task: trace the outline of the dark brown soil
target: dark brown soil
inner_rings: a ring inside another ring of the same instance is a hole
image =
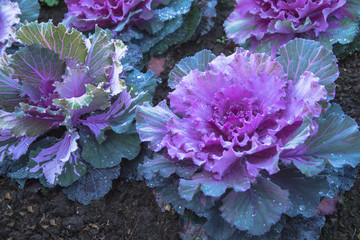
[[[105,197],[86,206],[68,200],[60,188],[46,189],[38,182],[33,180],[28,182],[24,189],[20,189],[17,184],[6,178],[0,177],[0,239],[9,239],[18,240],[27,239],[31,240],[50,239],[132,239],[136,240],[145,239],[163,240],[168,239],[175,240],[180,239],[178,235],[179,229],[178,222],[179,216],[172,210],[162,213],[155,201],[152,190],[142,182],[126,182],[120,178],[114,181],[112,190]],[[222,26],[224,20],[232,10],[232,1],[219,0],[218,12],[215,27],[209,34],[171,50],[164,56],[167,61],[167,68],[161,76],[163,83],[158,86],[154,104],[165,98],[169,90],[167,86],[167,75],[172,67],[183,57],[190,56],[203,49],[211,49],[217,56],[221,53],[228,55],[233,51],[235,46],[230,42],[220,43],[220,39],[225,35]],[[357,239],[360,229],[360,178],[350,192],[343,194],[344,200],[337,213],[327,217],[326,223],[320,239],[324,240],[335,239]],[[339,63],[341,74],[337,82],[337,96],[335,101],[341,104],[345,112],[354,118],[360,124],[360,100],[358,96],[360,92],[360,55],[356,53]],[[42,8],[39,20],[44,21],[53,18],[55,23],[60,21],[66,8],[63,2],[58,7],[50,8]]]

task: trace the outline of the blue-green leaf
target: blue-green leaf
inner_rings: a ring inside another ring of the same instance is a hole
[[[169,120],[175,115],[169,108],[166,104],[166,101],[161,101],[156,107],[152,107],[150,103],[146,102],[141,106],[137,107],[136,120],[136,127],[142,141],[149,141],[149,147],[156,152],[162,149],[164,147],[161,143],[163,138],[166,134],[168,130],[167,131],[166,125]]]
[[[120,171],[120,166],[116,166],[112,168],[98,169],[92,168],[94,167],[89,166],[87,173],[80,178],[79,180],[68,187],[63,189],[63,191],[67,196],[72,201],[78,200],[81,204],[87,205],[92,201],[100,198],[110,191],[112,184],[112,180],[118,178]]]
[[[106,140],[100,144],[98,142],[93,134],[84,130],[80,131],[80,143],[82,147],[82,158],[93,166],[97,168],[107,168],[115,166],[119,164],[124,157],[130,160],[136,157],[140,151],[140,142],[139,138],[137,134],[117,134],[111,131],[106,132]]]
[[[261,177],[257,179],[257,183],[245,192],[238,192],[232,191],[222,200],[223,204],[220,208],[221,215],[225,220],[234,225],[240,230],[244,231],[248,230],[248,233],[254,235],[261,235],[270,230],[271,226],[277,222],[280,218],[282,213],[285,213],[290,206],[289,194],[287,190],[282,190],[279,186]]]
[[[285,162],[293,162],[295,166],[299,168],[305,175],[310,176],[318,174],[324,167],[327,162],[336,168],[341,168],[346,165],[350,165],[355,168],[360,162],[360,134],[356,122],[351,118],[343,113],[340,106],[336,104],[332,104],[328,109],[326,114],[316,119],[318,125],[318,129],[317,133],[310,137],[304,144],[300,145],[294,149],[284,150],[280,155],[280,159]]]
[[[14,1],[18,2],[20,10],[21,10],[20,21],[22,22],[29,21],[27,22],[32,22],[38,19],[40,11],[40,5],[38,1],[30,0],[16,0]]]
[[[173,162],[166,159],[163,155],[159,154],[155,154],[152,159],[145,157],[144,163],[139,166],[139,173],[143,175],[146,179],[150,179],[154,177],[158,174],[165,178],[169,177],[171,174],[176,173],[181,177],[188,178],[192,176],[198,168],[196,165],[189,163],[188,165],[186,161]]]
[[[297,82],[302,74],[307,71],[313,72],[315,76],[319,78],[319,83],[326,86],[330,99],[334,97],[334,81],[338,78],[339,74],[336,62],[336,58],[333,54],[331,50],[329,50],[324,47],[318,42],[310,40],[302,39],[298,39],[298,38],[289,42],[285,45],[281,47],[279,53],[280,55],[277,59],[283,67],[286,74],[288,74],[288,78]]]
[[[271,181],[278,185],[283,189],[289,190],[289,198],[291,201],[291,208],[285,213],[292,217],[301,214],[306,217],[314,216],[318,206],[320,202],[320,198],[324,196],[328,193],[329,189],[329,184],[327,178],[322,174],[317,175],[312,177],[307,177],[302,174],[297,168],[291,167],[287,167],[289,168],[282,169],[276,174],[270,176]]]
[[[176,85],[181,81],[183,77],[189,74],[191,70],[198,69],[198,70],[203,72],[209,69],[209,64],[216,56],[209,50],[202,50],[194,55],[194,56],[184,58],[172,69],[169,75],[168,83],[171,88],[175,88]]]

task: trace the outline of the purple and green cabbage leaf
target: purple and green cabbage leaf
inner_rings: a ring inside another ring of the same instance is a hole
[[[169,94],[170,108],[164,100],[154,107],[148,102],[137,108],[136,123],[141,141],[149,142],[149,148],[158,153],[152,158],[146,158],[139,167],[139,171],[147,181],[149,186],[157,188],[165,202],[173,204],[176,211],[183,215],[186,208],[207,219],[204,227],[207,234],[216,239],[232,239],[236,236],[249,234],[258,236],[278,228],[276,224],[284,214],[293,217],[300,214],[307,218],[314,216],[321,198],[328,197],[345,188],[340,186],[344,176],[333,177],[344,168],[355,168],[360,158],[360,136],[356,122],[343,113],[340,106],[329,101],[334,98],[334,82],[339,75],[335,56],[318,42],[302,39],[295,39],[284,45],[279,51],[276,59],[264,53],[254,53],[238,48],[235,53],[229,56],[220,55],[216,58],[209,50],[204,50],[191,57],[185,58],[169,73],[169,86],[175,90]],[[208,226],[222,226],[230,232],[221,236]]]
[[[17,32],[17,39],[24,44],[14,55],[3,55],[0,65],[0,162],[11,163],[6,175],[18,179],[39,178],[42,183],[49,186],[60,185],[66,187],[79,180],[76,186],[65,192],[71,197],[87,204],[92,199],[101,197],[111,188],[111,179],[116,178],[120,172],[119,165],[123,159],[133,160],[140,152],[140,141],[134,125],[136,105],[152,99],[148,92],[153,93],[156,81],[153,74],[143,74],[138,71],[128,76],[119,60],[126,54],[126,46],[119,40],[110,40],[110,33],[99,28],[88,38],[84,39],[81,33],[74,29],[68,30],[64,25],[54,26],[51,22],[45,23],[25,23]],[[97,184],[103,185],[99,193]],[[106,176],[107,169],[112,173]],[[143,84],[138,79],[148,83]],[[87,191],[81,192],[85,187]]]

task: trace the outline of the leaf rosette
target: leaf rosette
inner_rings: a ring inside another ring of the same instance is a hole
[[[330,185],[324,172],[327,165],[331,168],[342,168],[347,165],[354,168],[359,162],[359,152],[360,136],[356,123],[342,112],[339,106],[328,102],[334,95],[334,82],[339,75],[335,55],[315,41],[302,39],[296,39],[289,42],[280,49],[277,60],[264,53],[254,53],[238,48],[235,53],[229,56],[220,55],[216,58],[208,49],[198,53],[195,56],[183,59],[170,73],[168,83],[175,90],[169,94],[170,109],[164,101],[153,107],[150,102],[138,107],[136,116],[138,132],[142,141],[148,141],[151,149],[163,153],[145,161],[139,168],[150,186],[157,187],[165,200],[183,209],[187,208],[208,219],[204,229],[215,239],[227,239],[238,231],[245,231],[252,235],[261,235],[270,230],[283,214],[294,216],[301,214],[306,217],[314,216],[320,198],[329,194]],[[218,236],[207,227],[214,224],[224,226],[231,232],[226,238]],[[170,193],[170,189],[178,189],[178,194]],[[213,202],[210,207],[205,201]],[[184,211],[177,208],[182,215]]]
[[[298,37],[319,40],[330,49],[334,43],[347,44],[352,42],[358,30],[358,24],[360,5],[359,1],[347,0],[321,1],[275,1],[237,0],[235,9],[224,23],[225,30],[228,37],[232,39],[238,44],[244,44],[246,41],[251,42],[251,47],[260,51],[268,51],[271,49],[275,52],[281,46],[292,39]]]
[[[147,76],[146,90],[136,84],[136,80],[132,80],[132,84],[125,84],[128,79],[119,60],[125,55],[126,47],[120,40],[111,40],[109,32],[96,27],[95,33],[85,40],[81,33],[74,29],[68,30],[64,25],[54,26],[51,22],[45,23],[33,22],[22,26],[18,31],[17,38],[25,45],[12,55],[5,55],[2,60],[0,74],[0,97],[1,101],[0,120],[0,162],[12,160],[13,166],[8,174],[16,179],[39,178],[45,184],[51,186],[58,184],[65,187],[70,185],[85,175],[92,174],[106,179],[106,169],[110,171],[111,176],[117,177],[120,170],[118,166],[123,158],[134,159],[140,151],[140,141],[134,129],[135,108],[137,104],[151,100],[148,92],[153,90],[156,81],[153,75]],[[107,192],[90,193],[93,198],[99,198]],[[132,78],[138,79],[144,76],[138,71]],[[94,174],[96,168],[105,169],[101,174]],[[111,186],[111,181],[100,181],[100,183]],[[82,179],[83,185],[91,186]],[[45,140],[49,135],[52,140]],[[91,170],[87,171],[88,166],[92,166]],[[86,203],[93,199],[88,197]],[[111,187],[103,187],[106,191]],[[77,191],[73,186],[73,193]],[[81,184],[76,184],[81,188]]]

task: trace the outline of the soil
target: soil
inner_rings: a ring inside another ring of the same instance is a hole
[[[127,182],[121,177],[113,182],[113,188],[106,196],[85,206],[67,199],[59,187],[52,189],[44,188],[38,181],[32,180],[27,183],[24,189],[19,188],[18,184],[7,178],[0,177],[0,239],[18,240],[27,239],[31,240],[52,239],[122,239],[129,240],[152,239],[163,240],[167,239],[176,240],[180,239],[178,233],[180,229],[178,224],[179,216],[172,210],[161,212],[154,198],[153,191],[142,182]],[[222,27],[223,22],[232,10],[232,1],[226,0],[220,0],[217,9],[218,16],[213,30],[205,36],[195,39],[169,51],[165,56],[167,63],[165,71],[161,74],[162,82],[158,87],[154,103],[164,100],[170,90],[167,86],[167,76],[170,70],[180,59],[190,56],[203,49],[211,49],[216,56],[223,52],[226,56],[232,53],[235,46],[229,41],[220,41],[225,34]],[[336,239],[356,239],[360,231],[360,178],[358,178],[353,188],[343,195],[343,201],[337,213],[327,216],[326,223],[322,231],[321,240]],[[340,77],[337,81],[337,89],[335,102],[339,103],[345,112],[360,123],[360,98],[356,97],[360,94],[360,53],[355,53],[339,63]],[[61,21],[67,6],[61,1],[58,7],[42,7],[39,21],[46,21],[51,18],[55,24]]]

